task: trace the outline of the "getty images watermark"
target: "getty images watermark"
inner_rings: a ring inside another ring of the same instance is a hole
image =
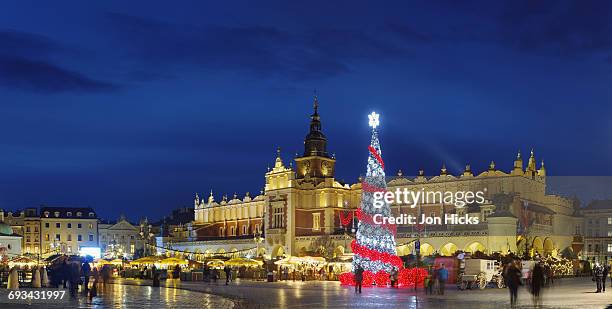
[[[402,189],[398,188],[394,191],[387,191],[383,192],[379,191],[373,193],[373,207],[380,208],[386,204],[393,204],[408,205],[413,208],[420,204],[451,204],[455,206],[459,209],[474,203],[483,204],[486,202],[485,196],[486,188],[481,191],[427,191],[423,188],[420,190],[410,190],[406,188]],[[452,224],[480,224],[479,217],[467,214],[461,215],[448,213],[443,216],[428,216],[422,213],[421,218],[411,214],[401,214],[398,216],[390,216],[386,217],[381,214],[375,214],[372,218],[375,224],[395,224],[399,225],[412,224],[427,224],[431,225]]]

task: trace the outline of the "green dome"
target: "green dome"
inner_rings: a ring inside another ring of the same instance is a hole
[[[11,235],[13,234],[12,228],[8,225],[4,223],[0,223],[0,234]]]

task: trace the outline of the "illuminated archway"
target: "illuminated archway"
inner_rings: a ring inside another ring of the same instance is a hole
[[[448,243],[446,244],[440,248],[440,255],[445,256],[451,256],[457,251],[457,247],[455,244],[451,243]]]
[[[431,245],[427,243],[422,243],[420,247],[420,255],[423,256],[428,256],[432,255],[434,251],[434,247]]]
[[[399,256],[403,256],[410,255],[412,252],[412,246],[406,245],[401,245],[396,248],[397,254]]]
[[[272,250],[271,254],[271,258],[282,257],[285,253],[283,246],[279,245],[276,245]]]
[[[473,242],[465,247],[464,251],[469,253],[473,253],[479,251],[484,253],[486,249],[484,245],[483,245],[479,242]]]
[[[554,243],[551,238],[546,238],[543,243],[543,251],[545,256],[547,256],[552,254],[554,250]]]
[[[532,250],[535,255],[536,251],[538,254],[543,255],[544,251],[544,248],[542,240],[540,237],[535,237],[532,243]]]
[[[341,256],[344,255],[345,250],[343,246],[338,246],[334,249],[333,256],[336,258]]]

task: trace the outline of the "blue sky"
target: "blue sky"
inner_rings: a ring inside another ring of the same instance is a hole
[[[421,167],[429,174],[437,174],[443,162],[456,174],[469,162],[475,171],[484,170],[493,159],[499,168],[509,170],[518,149],[526,155],[532,147],[552,175],[611,175],[612,129],[609,119],[611,113],[612,35],[611,3],[603,1],[513,1],[422,2],[310,1],[304,3],[235,1],[229,3],[198,1],[155,2],[145,1],[107,1],[100,3],[74,1],[33,2],[6,3],[0,13],[0,208],[15,209],[42,204],[92,206],[104,217],[115,218],[122,212],[133,218],[144,214],[157,218],[180,206],[191,205],[194,193],[214,190],[218,197],[262,190],[266,166],[273,164],[276,147],[280,145],[285,163],[302,150],[312,106],[313,90],[319,95],[323,129],[329,140],[329,150],[337,155],[337,178],[353,183],[364,172],[369,138],[366,115],[374,109],[382,115],[381,139],[388,175],[402,168],[405,174],[414,174]]]

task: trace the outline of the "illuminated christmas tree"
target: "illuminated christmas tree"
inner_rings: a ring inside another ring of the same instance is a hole
[[[352,242],[351,247],[354,254],[353,265],[353,269],[356,269],[357,265],[361,265],[367,273],[368,270],[373,274],[383,271],[389,273],[393,268],[398,269],[402,267],[402,261],[396,254],[396,248],[395,235],[396,229],[395,225],[391,225],[375,224],[373,219],[374,215],[379,214],[385,217],[391,216],[391,210],[389,205],[385,202],[382,207],[374,207],[374,192],[386,192],[386,184],[383,160],[377,131],[376,129],[379,124],[379,115],[375,113],[369,114],[369,123],[372,128],[371,145],[368,147],[369,153],[366,176],[362,183],[362,194],[360,208],[357,212],[359,220],[358,229],[356,235],[356,239]]]

